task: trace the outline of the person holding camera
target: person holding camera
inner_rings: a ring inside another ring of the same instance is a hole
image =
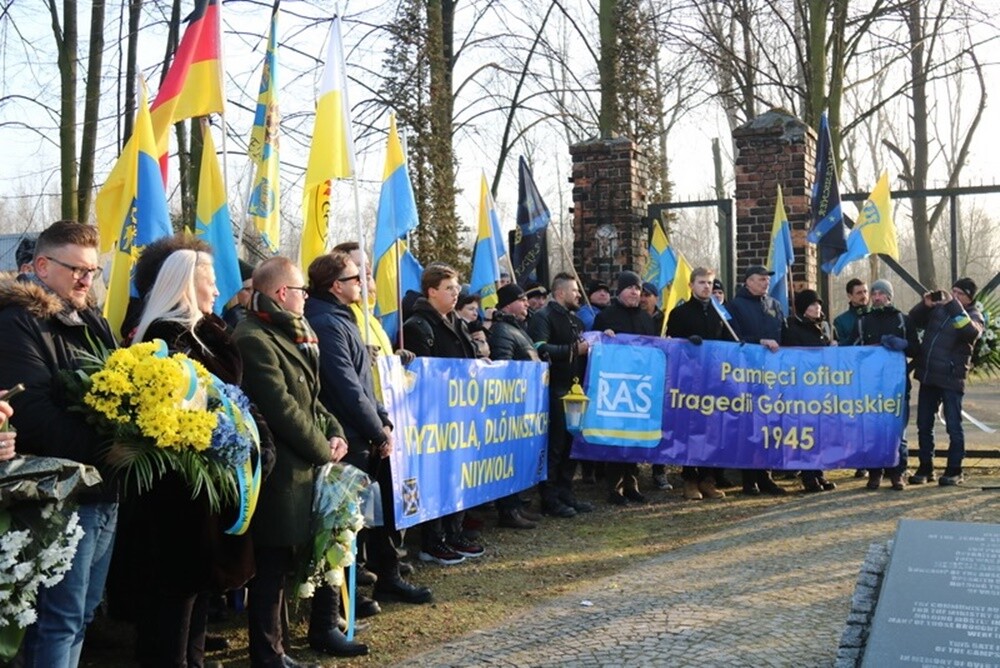
[[[974,305],[977,287],[970,277],[957,280],[949,293],[942,290],[926,293],[921,302],[912,308],[909,314],[915,326],[924,330],[919,354],[916,359],[916,377],[920,382],[917,416],[919,451],[919,468],[909,480],[911,484],[924,484],[935,480],[933,469],[934,443],[934,421],[939,407],[943,407],[949,445],[946,468],[938,482],[942,487],[964,483],[962,467],[965,449],[962,421],[962,404],[966,378],[971,367],[972,354],[975,343],[984,330],[984,319]]]

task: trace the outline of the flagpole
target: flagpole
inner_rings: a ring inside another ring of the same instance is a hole
[[[557,232],[559,239],[559,245],[564,255],[566,260],[568,260],[570,268],[575,279],[578,282],[583,300],[589,307],[590,304],[589,297],[586,293],[586,287],[583,283],[575,267],[572,259],[565,247],[564,241],[561,232]],[[546,225],[546,229],[550,228]]]

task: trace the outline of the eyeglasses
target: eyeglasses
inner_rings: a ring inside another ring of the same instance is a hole
[[[463,288],[459,285],[450,285],[438,288],[434,288],[441,291],[445,291],[455,293],[460,293]]]
[[[284,289],[292,290],[296,290],[305,293],[309,290],[306,286],[291,286],[287,285],[282,287],[286,288]]]
[[[342,283],[346,283],[355,282],[360,283],[361,279],[360,274],[354,274],[356,275],[337,278],[336,281]]]
[[[96,267],[90,268],[74,266],[50,256],[41,256],[71,271],[74,280],[80,280],[87,276],[90,276],[94,279],[99,278],[102,273],[103,269],[102,267]]]

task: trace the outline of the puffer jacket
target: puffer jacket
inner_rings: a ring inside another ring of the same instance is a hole
[[[971,358],[975,343],[984,330],[984,320],[978,310],[971,305],[966,309],[957,300],[953,299],[942,305],[928,307],[922,301],[912,308],[909,315],[914,325],[923,330],[920,352],[916,359],[916,379],[923,383],[946,389],[964,391],[965,380],[971,367]]]
[[[102,461],[106,442],[86,421],[82,412],[69,412],[69,402],[59,377],[60,372],[80,369],[80,354],[93,352],[95,342],[111,350],[118,346],[107,322],[95,306],[75,312],[68,308],[63,300],[30,278],[8,274],[0,278],[0,388],[9,388],[20,382],[26,386],[25,392],[11,402],[15,412],[11,422],[18,431],[17,448],[19,453],[68,459],[97,467],[105,481],[102,485],[84,490],[77,497],[77,502],[86,503],[117,500],[111,469]]]
[[[492,360],[539,361],[539,356],[530,337],[514,316],[498,311],[493,315],[493,322],[488,334]]]

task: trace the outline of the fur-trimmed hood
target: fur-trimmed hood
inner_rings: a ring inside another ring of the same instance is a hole
[[[33,317],[42,318],[50,318],[65,310],[67,306],[63,300],[40,285],[31,280],[24,279],[13,273],[0,273],[0,309],[10,306],[19,306],[25,308]]]

